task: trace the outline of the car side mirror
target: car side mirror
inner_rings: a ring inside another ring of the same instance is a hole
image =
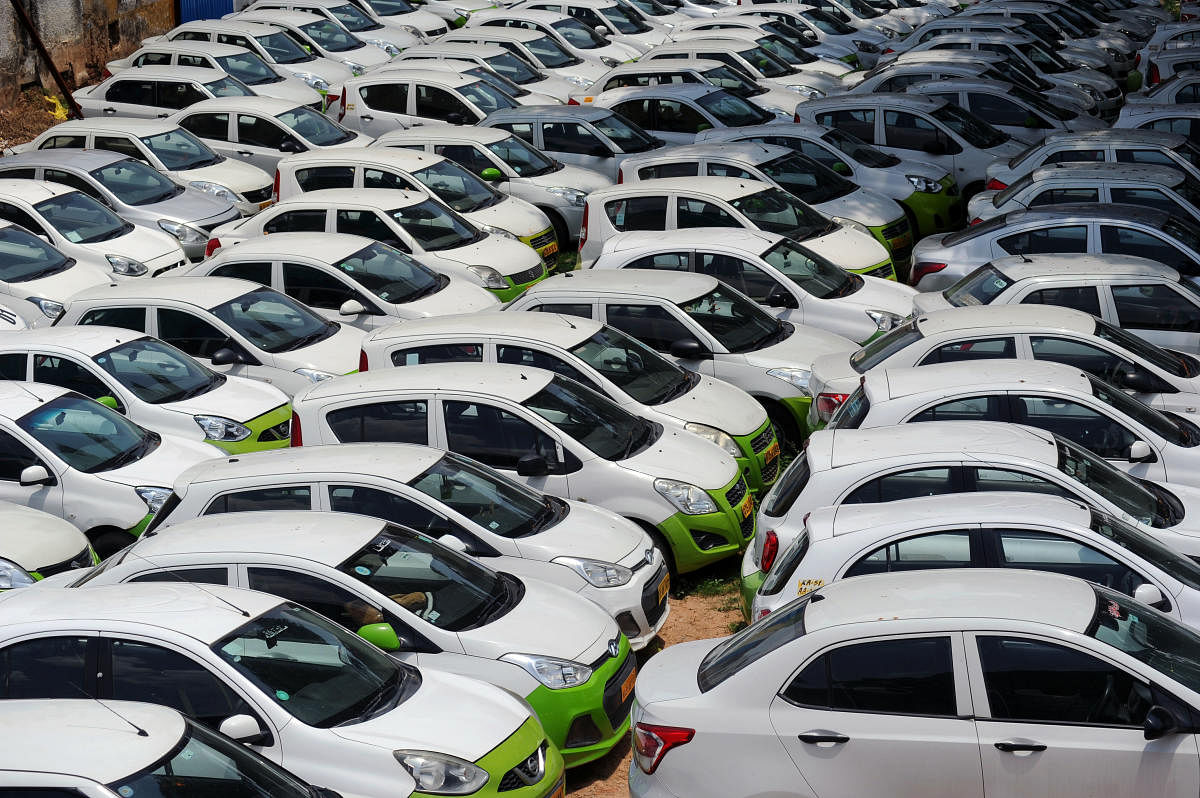
[[[445,120],[448,124],[457,125],[463,125],[467,124],[467,119],[462,113],[456,112],[451,112],[446,115]]]
[[[237,714],[229,717],[222,721],[218,728],[219,732],[233,740],[244,744],[257,745],[270,744],[271,737],[269,733],[261,729],[257,720],[246,714]]]
[[[343,316],[356,316],[365,313],[366,309],[362,303],[356,299],[348,299],[339,307],[339,314]]]
[[[609,28],[603,25],[598,25],[594,27],[594,31],[601,36],[607,36],[610,32]]]
[[[399,636],[391,625],[385,622],[364,625],[357,630],[357,634],[364,639],[384,651],[396,651],[402,648]]]
[[[464,553],[468,552],[469,547],[465,542],[456,536],[451,534],[446,534],[436,539],[439,543],[455,551]]]
[[[1117,375],[1117,380],[1120,387],[1138,393],[1154,393],[1159,391],[1158,382],[1151,374],[1139,369]]]
[[[602,144],[596,144],[586,154],[595,157],[610,158],[614,155],[609,148]]]
[[[1128,458],[1129,463],[1151,463],[1157,461],[1157,457],[1147,442],[1140,440],[1135,440],[1131,445]]]
[[[847,164],[838,160],[831,167],[832,171],[840,175],[848,176],[852,174],[851,170]]]
[[[523,455],[518,461],[517,466],[517,472],[519,476],[526,477],[535,477],[544,476],[549,473],[549,466],[546,460],[543,456],[535,454]]]
[[[1144,739],[1149,740],[1158,739],[1168,734],[1174,733],[1180,729],[1180,723],[1170,711],[1161,705],[1154,705],[1147,712],[1143,725]]]
[[[945,144],[941,141],[936,139],[927,142],[922,145],[922,151],[931,155],[944,155],[947,151]]]
[[[122,412],[120,405],[116,398],[110,395],[106,395],[96,398],[97,402],[115,411]]]
[[[52,486],[57,484],[57,479],[49,473],[46,467],[42,465],[33,465],[25,468],[20,472],[19,479],[19,485],[27,487],[38,485],[47,486]]]
[[[683,360],[695,360],[704,359],[711,356],[711,353],[702,345],[694,339],[689,338],[674,341],[670,346],[669,352],[674,357]]]
[[[794,295],[782,288],[776,288],[768,296],[765,303],[768,307],[775,308],[783,308],[794,309],[799,307],[798,302]]]
[[[280,152],[291,153],[301,153],[306,151],[306,148],[298,142],[290,138],[282,140],[278,148]]]
[[[1167,606],[1167,601],[1160,589],[1155,585],[1147,583],[1143,583],[1136,588],[1134,592],[1133,598],[1142,603],[1160,610]]]
[[[216,366],[224,366],[245,363],[245,356],[230,347],[221,347],[214,352],[210,359],[211,363]]]
[[[503,180],[503,175],[501,171],[493,166],[483,169],[479,176],[485,181],[494,182]]]

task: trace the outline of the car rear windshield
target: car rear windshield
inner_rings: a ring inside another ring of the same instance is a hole
[[[200,168],[221,162],[224,158],[218,155],[199,139],[183,128],[176,128],[165,133],[142,137],[141,141],[163,164],[167,169],[180,171]]]
[[[770,161],[759,164],[758,168],[783,188],[810,205],[823,203],[843,197],[856,191],[859,187],[830,169],[805,156],[793,152]]]
[[[959,231],[945,235],[941,241],[941,246],[953,246],[963,242],[971,240],[981,235],[992,233],[1005,227],[1007,220],[1007,215],[1001,215],[984,221],[978,224],[967,227]]]
[[[809,482],[811,475],[811,468],[807,456],[802,454],[788,466],[782,478],[766,498],[763,507],[764,515],[775,518],[780,518],[787,514],[796,500]]]
[[[742,670],[746,666],[768,655],[779,648],[805,635],[804,614],[813,597],[822,594],[812,593],[780,609],[761,621],[751,625],[716,645],[704,658],[700,664],[697,675],[697,683],[701,692],[707,692]]]
[[[788,192],[773,186],[732,200],[728,203],[740,212],[758,228],[783,235],[797,241],[801,241],[835,231],[838,226]]]
[[[860,385],[841,406],[834,414],[829,423],[827,428],[836,429],[858,429],[870,411],[870,402],[866,394],[864,386]]]
[[[764,124],[772,120],[772,115],[756,107],[740,97],[722,90],[710,93],[697,98],[697,103],[725,126],[732,127],[748,126],[758,124]]]
[[[923,335],[918,327],[916,318],[907,323],[897,327],[872,341],[851,355],[849,361],[856,372],[863,373],[883,362],[897,352],[922,339]]]
[[[1014,282],[991,263],[987,263],[966,275],[943,292],[944,298],[951,304],[957,307],[985,305],[989,304]]]
[[[779,593],[803,560],[810,547],[810,537],[806,528],[784,551],[768,573],[758,591],[760,595],[775,595]]]
[[[1031,172],[1014,181],[1004,189],[995,192],[992,197],[992,204],[994,208],[999,208],[1012,198],[1033,184],[1035,175]]]

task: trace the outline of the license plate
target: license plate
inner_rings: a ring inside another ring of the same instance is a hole
[[[770,463],[780,455],[781,450],[780,445],[777,440],[771,444],[766,451],[764,457],[766,463]]]
[[[265,209],[273,204],[273,200],[269,200],[258,203],[259,211]]]
[[[669,592],[670,582],[669,575],[668,573],[659,584],[657,588],[657,601],[662,602]]]
[[[628,676],[621,687],[621,701],[623,702],[627,699],[634,689],[637,672],[636,667]]]
[[[565,798],[565,780],[560,782],[547,796],[547,798]]]
[[[891,240],[890,243],[893,249],[901,249],[906,248],[912,245],[912,238],[911,234],[907,234]]]
[[[749,517],[753,511],[753,501],[751,497],[747,496],[747,497],[739,508],[741,515],[743,519]]]
[[[548,257],[557,254],[559,251],[559,247],[556,241],[544,247],[541,251],[542,257]]]

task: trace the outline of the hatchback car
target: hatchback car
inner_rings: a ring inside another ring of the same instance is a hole
[[[422,32],[410,25],[383,21],[365,12],[349,0],[255,0],[244,8],[245,13],[272,11],[304,12],[322,17],[330,22],[342,27],[364,41],[382,50],[390,56],[394,56],[407,47],[423,42],[425,38]]]
[[[494,111],[519,107],[520,102],[476,76],[459,74],[446,70],[425,68],[421,65],[406,61],[346,81],[339,99],[330,108],[331,113],[336,110],[339,121],[351,129],[375,136],[403,127],[439,123],[458,125],[470,125],[478,123]]]
[[[1192,111],[1194,104],[1172,104],[1134,103],[1123,108],[1120,116],[1114,124],[1118,127],[1131,129],[1154,130],[1185,135],[1192,144],[1200,143],[1200,117]],[[1199,59],[1196,67],[1200,67]]]
[[[683,84],[647,87],[633,87],[603,91],[592,98],[591,105],[598,108],[609,108],[647,132],[669,143],[690,145],[699,131],[720,127],[738,127],[788,121],[790,111],[776,113],[718,87],[706,84]]]
[[[1066,162],[1122,163],[1170,166],[1185,172],[1195,178],[1200,178],[1200,150],[1185,136],[1159,131],[1112,128],[1107,130],[1078,133],[1050,133],[1043,142],[1033,145],[1007,161],[997,160],[987,167],[987,189],[1003,189],[1020,177],[1045,164]]]
[[[273,10],[246,10],[227,16],[229,20],[266,24],[279,29],[304,49],[323,58],[339,62],[347,67],[355,74],[361,74],[371,68],[387,63],[400,48],[394,45],[382,47],[366,41],[347,30],[344,26],[321,15],[302,11]]]
[[[598,62],[610,68],[620,63],[633,60],[650,49],[650,45],[627,39],[618,35],[611,39],[608,34],[602,34],[586,23],[569,15],[550,11],[494,7],[471,15],[464,26],[511,27],[535,30],[552,37],[568,52],[582,59]]]
[[[5,312],[13,317],[3,320],[13,326],[19,319],[23,327],[45,326],[58,317],[62,310],[63,303],[70,295],[85,288],[110,282],[113,278],[112,270],[107,261],[94,256],[81,261],[58,250],[44,240],[18,225],[0,219],[0,297],[3,297]]]
[[[76,90],[72,95],[85,117],[124,116],[139,118],[166,118],[176,111],[208,99],[232,97],[252,97],[256,94],[247,86],[223,71],[198,67],[148,66],[126,70],[98,84]]]
[[[536,30],[520,28],[502,28],[491,26],[483,26],[454,30],[440,38],[438,43],[474,43],[499,46],[543,72],[562,79],[572,86],[582,88],[589,86],[607,69],[598,62],[577,57],[560,44],[556,38]]]

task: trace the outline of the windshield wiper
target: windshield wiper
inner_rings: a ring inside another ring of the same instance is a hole
[[[510,593],[510,588],[503,574],[498,574],[496,595],[490,597],[478,614],[474,622],[470,628],[477,628],[488,623],[506,609]]]
[[[360,712],[356,713],[354,720],[366,720],[372,717],[376,709],[389,701],[398,691],[400,683],[401,671],[397,668],[380,687],[375,695],[365,704]]]
[[[650,434],[653,428],[652,424],[643,419],[641,421],[642,425],[641,429],[632,433],[628,442],[619,460],[624,460],[631,456],[634,450],[640,447]]]
[[[327,338],[332,334],[332,330],[336,329],[336,323],[332,322],[326,322],[326,326],[315,332],[295,339],[287,350],[280,351],[294,351]]]

